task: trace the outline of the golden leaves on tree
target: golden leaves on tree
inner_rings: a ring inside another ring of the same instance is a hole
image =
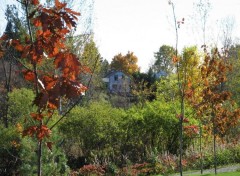
[[[134,54],[133,52],[128,52],[127,54],[123,56],[122,54],[119,54],[115,56],[114,57],[110,65],[111,69],[115,69],[114,70],[125,72],[123,73],[130,75],[134,73],[139,71],[139,68],[137,64],[138,60],[138,59]]]

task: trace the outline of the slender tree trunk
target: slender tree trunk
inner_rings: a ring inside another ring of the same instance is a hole
[[[215,176],[217,173],[217,163],[216,148],[216,129],[214,121],[213,124],[214,122],[213,126],[214,130],[213,128],[214,132],[213,130],[214,134],[212,135],[214,135],[213,144],[214,158],[214,166]]]
[[[181,117],[180,120],[180,140],[179,138],[180,142],[180,149],[179,164],[180,176],[182,176],[183,175],[182,170],[182,162],[183,148],[183,117]]]
[[[37,156],[38,154],[37,164],[38,166],[37,171],[37,175],[40,176],[42,175],[42,168],[41,170],[42,166],[42,141],[39,141],[38,144],[37,148],[38,146]]]
[[[213,106],[214,107],[213,103],[211,109],[212,107],[211,118],[212,116],[213,131],[213,146],[214,160],[214,166],[215,176],[217,173],[217,164],[216,149],[216,129],[215,118],[215,114]]]
[[[2,107],[3,113],[3,121],[5,128],[8,128],[8,113],[7,115],[8,111],[7,109],[8,103],[8,78],[7,71],[4,61],[4,59],[2,59],[2,64],[4,72],[5,82],[5,89],[7,89],[6,95],[4,97],[4,101],[3,99],[4,103],[3,108]]]
[[[200,124],[200,138],[199,136],[200,140],[200,163],[201,163],[200,165],[201,169],[200,167],[201,171],[201,174],[203,174],[203,161],[202,148],[202,124]]]
[[[184,90],[182,85],[181,85],[179,69],[179,64],[177,61],[177,67],[178,83],[179,91],[181,100],[180,101],[181,105],[181,109],[180,126],[179,124],[180,131],[179,140],[180,144],[179,159],[179,168],[180,176],[183,176],[182,169],[182,163],[183,145],[183,126],[184,108]],[[174,4],[170,1],[169,2],[172,7],[173,16],[174,20],[175,30],[176,39],[176,43],[175,50],[176,48],[175,55],[177,58],[178,54],[178,30],[177,21],[176,17]]]
[[[38,176],[42,176],[42,140],[40,140],[38,141],[37,152],[37,172]],[[28,29],[31,42],[33,45],[33,38],[32,31],[29,18],[28,19],[29,15],[29,1],[25,1],[24,3],[25,7],[26,18],[27,24]],[[39,92],[38,83],[38,72],[37,65],[36,63],[32,63],[34,73],[35,77],[35,92],[37,96]],[[43,121],[40,121],[39,124],[39,128],[40,130],[43,124]],[[41,114],[40,111],[39,107],[38,110],[38,114]]]

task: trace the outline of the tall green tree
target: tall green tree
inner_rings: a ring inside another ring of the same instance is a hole
[[[162,45],[159,49],[159,51],[155,53],[154,52],[155,61],[152,67],[154,72],[157,73],[161,71],[167,73],[167,74],[172,73],[174,69],[174,65],[172,61],[172,58],[175,54],[175,49],[173,47],[166,45]]]
[[[85,74],[80,75],[85,84],[88,84],[88,90],[86,94],[85,99],[87,99],[87,101],[100,98],[105,89],[104,83],[101,79],[106,75],[108,68],[108,62],[103,60],[93,39],[93,37],[91,37],[91,38],[84,46],[83,52],[80,55],[80,59],[82,64],[90,69],[91,74]]]
[[[13,88],[20,87],[25,84],[25,80],[24,82],[20,73],[19,75],[19,70],[22,68],[18,65],[19,61],[18,59],[19,55],[19,51],[18,53],[13,47],[8,44],[8,41],[16,39],[24,36],[25,29],[24,28],[20,18],[18,14],[18,11],[15,5],[7,5],[6,11],[5,14],[7,22],[6,28],[4,32],[4,35],[6,39],[6,41],[1,42],[1,46],[4,47],[5,52],[4,53],[1,60],[0,67],[0,76],[1,74],[0,81],[1,85],[0,88],[1,96],[0,94],[1,101],[1,105],[0,116],[2,119],[5,126],[6,127],[8,127],[9,123],[8,122],[8,98],[9,100],[8,94]]]
[[[96,73],[96,74],[100,73],[101,67],[101,63],[102,59],[97,47],[93,39],[93,37],[91,37],[89,41],[84,45],[84,48],[82,54],[81,53],[80,57],[82,64],[88,66],[91,70],[91,71]]]

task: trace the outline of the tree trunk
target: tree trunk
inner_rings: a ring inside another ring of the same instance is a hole
[[[37,175],[40,176],[42,175],[42,141],[40,141],[39,140],[38,145],[37,158],[38,156],[37,163]]]
[[[217,164],[216,149],[216,130],[215,117],[214,106],[213,103],[211,109],[212,107],[211,118],[212,116],[213,131],[213,145],[214,159],[214,166],[215,176],[217,173]]]
[[[201,163],[200,165],[201,169],[200,167],[201,171],[201,174],[203,174],[203,161],[202,148],[202,124],[200,124],[200,138],[199,136],[200,140],[200,163]]]
[[[180,142],[180,157],[179,161],[180,160],[179,162],[180,176],[183,176],[182,160],[183,150],[183,124],[184,112],[185,114],[184,109],[185,111],[184,106],[184,97],[182,94],[181,101],[181,110],[180,125],[180,140],[179,138]]]
[[[214,127],[213,131],[214,129],[214,138],[213,142],[214,146],[213,145],[214,155],[214,166],[215,176],[217,173],[217,163],[216,150],[216,129],[215,124],[213,125]]]

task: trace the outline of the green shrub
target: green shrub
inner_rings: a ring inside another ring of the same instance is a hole
[[[0,144],[0,175],[14,175],[16,173],[23,175],[35,175],[37,172],[37,155],[36,153],[37,141],[32,138],[28,137],[22,138],[21,133],[24,126],[29,126],[33,125],[29,114],[37,109],[32,105],[33,98],[34,100],[34,95],[32,91],[23,87],[22,89],[14,89],[9,95],[9,110],[8,114],[9,120],[9,128],[4,128],[0,125],[0,133],[1,139]],[[42,169],[43,175],[67,175],[69,172],[69,168],[67,165],[67,160],[63,151],[60,144],[62,143],[62,137],[58,133],[57,129],[54,129],[51,137],[47,141],[43,141]],[[52,151],[49,150],[45,144],[49,141],[53,143]],[[5,172],[3,174],[1,172]],[[11,163],[11,165],[8,164]]]
[[[42,156],[42,174],[45,175],[60,175],[64,176],[69,174],[70,170],[67,164],[67,160],[65,154],[62,149],[61,146],[61,141],[63,141],[55,129],[50,139],[47,139],[53,143],[51,151],[46,145],[46,141],[43,141]],[[37,141],[31,138],[26,137],[22,139],[22,148],[20,153],[20,157],[22,161],[22,163],[20,167],[20,171],[21,175],[32,176],[32,175],[36,175],[37,171],[37,160],[36,147]]]
[[[1,138],[0,143],[0,175],[10,176],[15,175],[17,175],[19,172],[19,168],[21,164],[20,153],[21,149],[19,143],[20,140],[19,135],[16,131],[17,130],[13,127],[6,128],[1,125],[0,126],[0,134]]]

